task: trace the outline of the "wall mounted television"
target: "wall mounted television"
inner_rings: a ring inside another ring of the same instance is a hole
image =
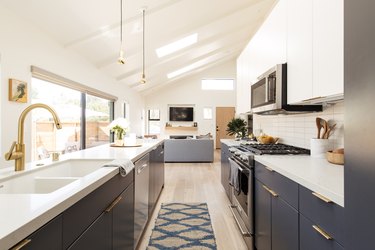
[[[192,107],[169,107],[169,121],[194,121],[194,108]]]

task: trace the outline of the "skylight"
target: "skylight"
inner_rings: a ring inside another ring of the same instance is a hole
[[[197,42],[198,35],[196,32],[195,34],[188,36],[176,41],[166,45],[155,50],[159,58],[166,56],[191,45]]]
[[[201,84],[202,90],[233,90],[234,86],[234,80],[232,79],[202,79]]]
[[[177,70],[173,72],[167,74],[167,77],[170,79],[187,72],[199,67],[202,63],[203,62],[200,61],[196,62],[185,67]]]

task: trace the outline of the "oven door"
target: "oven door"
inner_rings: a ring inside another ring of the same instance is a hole
[[[230,159],[234,165],[235,163],[239,170],[240,182],[240,192],[236,192],[233,187],[231,187],[232,203],[230,207],[231,211],[240,230],[249,249],[253,249],[253,235],[254,231],[253,216],[253,169],[238,160],[234,158],[230,158]]]

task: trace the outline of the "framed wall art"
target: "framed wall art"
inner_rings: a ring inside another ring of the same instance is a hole
[[[22,103],[26,103],[27,101],[27,94],[28,96],[27,89],[27,82],[22,81],[14,79],[9,79],[9,101],[19,102]]]

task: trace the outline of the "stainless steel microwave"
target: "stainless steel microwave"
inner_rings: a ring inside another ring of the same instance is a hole
[[[259,114],[267,115],[280,114],[287,114],[301,112],[307,112],[322,111],[322,105],[287,105],[287,63],[284,64],[278,64],[267,71],[259,77],[257,82],[251,86],[251,109],[252,113]]]

